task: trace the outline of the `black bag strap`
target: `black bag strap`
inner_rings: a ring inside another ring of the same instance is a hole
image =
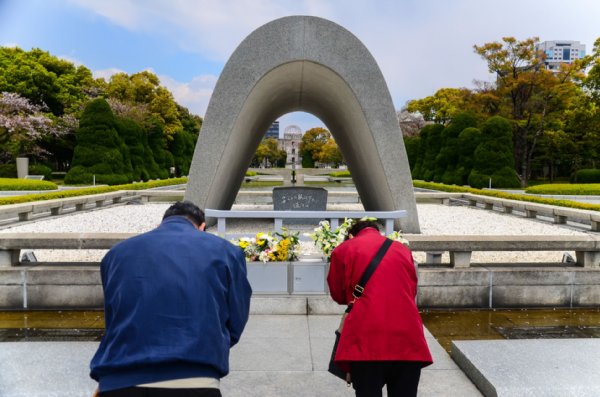
[[[384,242],[362,275],[360,280],[353,290],[353,296],[356,300],[362,296],[365,286],[383,258],[393,241],[387,237]]]

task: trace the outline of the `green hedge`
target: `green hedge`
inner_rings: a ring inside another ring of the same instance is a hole
[[[55,183],[48,181],[42,181],[25,179],[9,178],[0,178],[0,191],[22,191],[45,190],[55,190],[59,188]]]
[[[187,183],[187,178],[171,178],[173,179],[158,180],[146,182],[111,186],[106,186],[63,191],[38,194],[33,194],[21,196],[6,197],[0,198],[0,205],[14,204],[21,203],[46,200],[80,196],[104,193],[122,190],[142,190],[156,187],[174,185]]]
[[[600,183],[600,169],[582,169],[575,172],[571,178],[571,183],[581,183],[585,184],[594,183]]]
[[[0,178],[17,178],[17,171],[16,164],[12,163],[14,164],[0,164]]]
[[[29,167],[28,174],[31,175],[42,175],[44,176],[44,180],[49,181],[53,180],[52,179],[52,169],[49,167],[45,165],[39,164],[30,164]]]
[[[334,177],[351,177],[351,175],[349,171],[338,171],[340,172],[335,172],[329,173],[329,176]]]
[[[600,204],[594,204],[582,203],[569,200],[558,200],[525,195],[502,192],[503,191],[487,190],[483,190],[467,187],[452,185],[447,185],[436,183],[420,181],[414,180],[413,184],[415,187],[427,189],[451,192],[469,193],[506,199],[531,202],[579,209],[600,211]]]
[[[250,177],[257,176],[257,172],[251,171],[246,171],[245,176]]]
[[[48,167],[44,165],[40,164],[29,164],[28,175],[44,175],[44,179],[49,181],[52,180],[52,170]],[[0,164],[0,178],[17,178],[17,171],[16,164]]]
[[[568,195],[600,195],[600,184],[546,184],[529,187],[526,191],[527,193],[536,194]]]

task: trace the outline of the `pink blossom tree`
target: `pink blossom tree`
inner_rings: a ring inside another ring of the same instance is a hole
[[[43,157],[48,152],[38,145],[44,137],[60,137],[73,129],[73,120],[60,118],[54,120],[44,113],[44,107],[32,103],[27,99],[15,93],[4,92],[0,94],[0,150],[10,157],[27,156]]]

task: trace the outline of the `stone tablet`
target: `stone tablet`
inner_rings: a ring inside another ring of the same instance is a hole
[[[273,190],[273,203],[275,211],[326,211],[328,193],[326,189],[314,187],[275,187]],[[316,225],[322,219],[286,219],[283,223],[288,225],[293,224],[312,224]]]

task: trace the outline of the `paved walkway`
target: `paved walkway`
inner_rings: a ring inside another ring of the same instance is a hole
[[[231,373],[220,383],[224,397],[321,397],[354,396],[352,389],[347,388],[344,383],[325,371],[334,338],[334,331],[339,321],[339,315],[252,315],[240,343],[231,352]],[[5,397],[80,397],[90,397],[96,383],[88,378],[88,363],[98,344],[91,342],[17,342],[13,343],[0,343],[0,396]],[[435,363],[422,372],[419,396],[465,397],[481,396],[477,389],[427,331],[427,338]]]

